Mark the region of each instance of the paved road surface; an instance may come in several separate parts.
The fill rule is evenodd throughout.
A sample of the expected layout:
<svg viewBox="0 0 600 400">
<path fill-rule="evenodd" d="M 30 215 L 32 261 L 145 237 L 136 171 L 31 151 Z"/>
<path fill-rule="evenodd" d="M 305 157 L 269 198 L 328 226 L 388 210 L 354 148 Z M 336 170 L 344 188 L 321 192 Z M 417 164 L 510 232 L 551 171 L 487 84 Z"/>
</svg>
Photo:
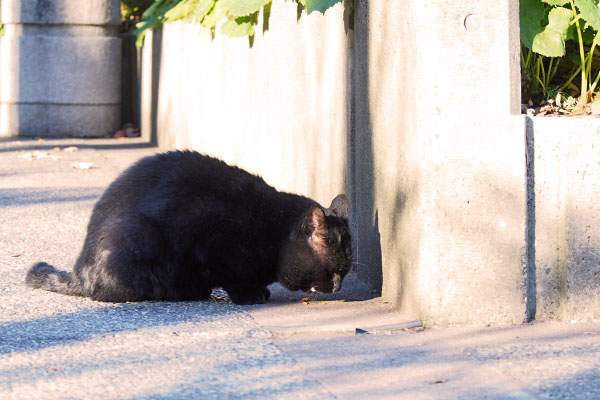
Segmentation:
<svg viewBox="0 0 600 400">
<path fill-rule="evenodd" d="M 135 159 L 158 151 L 135 140 L 95 140 L 9 141 L 0 141 L 0 377 L 0 399 L 416 399 L 600 399 L 600 324 L 537 323 L 532 325 L 488 328 L 403 329 L 412 318 L 373 296 L 351 275 L 336 297 L 314 296 L 307 305 L 300 300 L 304 295 L 273 287 L 273 299 L 266 305 L 241 307 L 226 302 L 217 294 L 212 302 L 106 304 L 29 289 L 23 285 L 24 273 L 34 261 L 44 260 L 66 270 L 72 266 L 80 248 L 92 206 L 112 179 Z"/>
</svg>

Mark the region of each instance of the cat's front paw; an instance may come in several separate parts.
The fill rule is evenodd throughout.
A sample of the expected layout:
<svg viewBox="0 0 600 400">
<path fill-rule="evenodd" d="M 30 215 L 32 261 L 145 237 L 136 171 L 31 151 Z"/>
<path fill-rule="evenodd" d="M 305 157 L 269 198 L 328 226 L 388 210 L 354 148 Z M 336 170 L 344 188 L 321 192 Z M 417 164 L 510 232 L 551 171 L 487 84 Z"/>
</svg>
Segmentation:
<svg viewBox="0 0 600 400">
<path fill-rule="evenodd" d="M 235 286 L 233 287 L 225 288 L 229 296 L 233 303 L 240 305 L 262 304 L 266 302 L 270 295 L 270 291 L 266 287 L 244 286 Z"/>
</svg>

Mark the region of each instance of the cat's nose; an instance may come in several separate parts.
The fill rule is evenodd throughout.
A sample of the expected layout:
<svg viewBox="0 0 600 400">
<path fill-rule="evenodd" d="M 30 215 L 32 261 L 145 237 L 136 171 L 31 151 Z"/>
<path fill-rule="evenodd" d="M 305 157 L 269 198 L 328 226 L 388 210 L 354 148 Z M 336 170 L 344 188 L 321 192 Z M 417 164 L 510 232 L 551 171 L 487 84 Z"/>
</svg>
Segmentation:
<svg viewBox="0 0 600 400">
<path fill-rule="evenodd" d="M 342 279 L 340 275 L 334 272 L 332 280 L 333 285 L 332 292 L 333 293 L 337 292 L 341 290 L 341 287 Z"/>
</svg>

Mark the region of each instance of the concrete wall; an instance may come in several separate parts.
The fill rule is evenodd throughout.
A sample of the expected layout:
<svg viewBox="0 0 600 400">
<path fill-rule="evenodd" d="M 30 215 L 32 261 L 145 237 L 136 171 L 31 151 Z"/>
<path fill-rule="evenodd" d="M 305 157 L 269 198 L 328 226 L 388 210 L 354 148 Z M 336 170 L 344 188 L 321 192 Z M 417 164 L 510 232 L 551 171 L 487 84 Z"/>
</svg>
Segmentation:
<svg viewBox="0 0 600 400">
<path fill-rule="evenodd" d="M 246 39 L 230 39 L 217 34 L 214 40 L 191 24 L 169 24 L 151 38 L 144 54 L 145 67 L 142 126 L 146 137 L 154 133 L 162 148 L 192 148 L 212 154 L 257 173 L 278 188 L 311 196 L 326 205 L 336 193 L 346 191 L 352 201 L 352 222 L 357 259 L 354 273 L 387 299 L 429 324 L 480 324 L 519 323 L 527 318 L 528 295 L 526 226 L 525 121 L 519 114 L 519 65 L 518 0 L 503 0 L 490 5 L 488 1 L 409 1 L 400 3 L 378 0 L 356 2 L 353 31 L 347 31 L 341 2 L 324 14 L 298 15 L 294 3 L 274 0 L 268 30 L 258 33 L 251 48 Z"/>
<path fill-rule="evenodd" d="M 121 43 L 116 34 L 120 21 L 120 0 L 86 0 L 85 4 L 76 0 L 2 0 L 2 21 L 4 25 L 4 36 L 0 39 L 2 56 L 0 62 L 0 136 L 105 136 L 119 128 L 120 121 L 120 93 Z"/>
<path fill-rule="evenodd" d="M 199 35 L 199 26 L 180 23 L 169 24 L 147 41 L 154 41 L 154 66 L 147 51 L 145 55 L 145 66 L 154 67 L 155 77 L 143 76 L 145 91 L 153 85 L 157 92 L 154 121 L 144 112 L 143 133 L 155 126 L 158 143 L 162 148 L 193 148 L 215 156 L 259 174 L 279 189 L 307 194 L 327 205 L 336 195 L 345 191 L 347 155 L 347 120 L 348 40 L 344 28 L 342 4 L 338 5 L 324 16 L 317 12 L 298 20 L 296 3 L 275 0 L 272 5 L 268 31 L 261 33 L 262 20 L 252 47 L 247 38 L 231 39 L 217 34 L 213 41 L 207 31 Z M 146 96 L 145 111 L 153 107 Z"/>
<path fill-rule="evenodd" d="M 524 118 L 520 113 L 518 0 L 410 1 L 356 0 L 353 18 L 347 19 L 341 2 L 323 14 L 300 15 L 294 2 L 273 0 L 270 21 L 260 21 L 254 42 L 201 32 L 199 27 L 176 22 L 148 35 L 141 55 L 141 134 L 165 148 L 194 148 L 255 172 L 279 189 L 309 195 L 326 206 L 337 193 L 346 192 L 351 199 L 352 227 L 357 262 L 352 273 L 403 310 L 429 325 L 518 323 L 530 319 L 600 320 L 600 234 L 596 201 L 600 181 L 598 157 L 600 123 L 590 118 Z M 101 136 L 118 127 L 120 48 L 113 24 L 118 23 L 118 0 L 89 0 L 89 9 L 74 0 L 2 0 L 2 14 L 6 35 L 1 39 L 0 90 L 0 136 Z M 135 107 L 126 115 L 137 119 Z M 137 78 L 130 91 L 137 95 Z"/>
<path fill-rule="evenodd" d="M 600 194 L 600 123 L 596 118 L 547 118 L 538 117 L 530 119 L 528 134 L 532 139 L 529 154 L 534 161 L 535 179 L 534 183 L 535 191 L 535 271 L 537 295 L 537 317 L 548 319 L 557 318 L 568 321 L 600 320 L 600 205 L 598 201 Z"/>
</svg>

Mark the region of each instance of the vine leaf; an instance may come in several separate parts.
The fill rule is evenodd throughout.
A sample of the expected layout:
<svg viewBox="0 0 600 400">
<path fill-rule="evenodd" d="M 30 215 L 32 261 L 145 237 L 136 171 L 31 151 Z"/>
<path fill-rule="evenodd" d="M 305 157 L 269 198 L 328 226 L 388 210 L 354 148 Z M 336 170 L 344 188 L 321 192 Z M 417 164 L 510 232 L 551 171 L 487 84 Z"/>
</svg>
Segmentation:
<svg viewBox="0 0 600 400">
<path fill-rule="evenodd" d="M 226 12 L 223 7 L 220 7 L 220 1 L 217 1 L 215 6 L 204 18 L 201 23 L 204 27 L 211 29 L 215 28 L 218 22 L 225 18 L 226 18 Z"/>
<path fill-rule="evenodd" d="M 171 3 L 171 0 L 156 0 L 151 6 L 146 9 L 142 15 L 142 19 L 146 19 L 152 16 L 157 15 L 164 11 L 166 7 L 172 7 L 176 5 L 176 2 Z"/>
<path fill-rule="evenodd" d="M 155 28 L 163 24 L 164 15 L 178 3 L 170 0 L 158 0 L 142 14 L 143 19 L 135 25 L 135 29 L 131 32 L 136 35 L 137 35 L 136 46 L 140 47 L 142 45 L 145 35 L 146 30 Z"/>
<path fill-rule="evenodd" d="M 538 33 L 534 38 L 532 48 L 533 51 L 547 57 L 561 57 L 565 55 L 565 40 L 567 36 L 567 31 L 573 15 L 572 11 L 562 7 L 552 8 L 548 16 L 549 23 L 542 32 Z"/>
<path fill-rule="evenodd" d="M 228 36 L 233 38 L 238 37 L 253 36 L 255 32 L 254 25 L 248 15 L 243 17 L 239 17 L 233 20 L 227 20 L 221 27 L 221 33 Z"/>
<path fill-rule="evenodd" d="M 521 40 L 527 48 L 532 49 L 534 39 L 536 35 L 543 31 L 541 23 L 545 16 L 544 5 L 538 0 L 520 0 L 520 32 Z"/>
<path fill-rule="evenodd" d="M 245 1 L 235 0 L 219 0 L 218 3 L 220 7 L 227 10 L 227 14 L 231 16 L 238 17 L 247 16 L 253 14 L 257 12 L 268 3 L 272 0 L 249 0 Z"/>
<path fill-rule="evenodd" d="M 213 6 L 215 0 L 184 0 L 165 13 L 165 23 L 172 22 L 182 19 L 190 21 L 201 21 L 206 16 Z"/>
<path fill-rule="evenodd" d="M 543 2 L 552 6 L 563 6 L 569 3 L 569 0 L 542 0 Z"/>
<path fill-rule="evenodd" d="M 210 29 L 212 37 L 218 26 L 222 34 L 232 37 L 254 36 L 260 10 L 262 9 L 264 17 L 263 24 L 263 31 L 268 28 L 271 0 L 153 0 L 152 5 L 143 13 L 141 21 L 137 23 L 132 31 L 137 37 L 136 45 L 141 47 L 147 30 L 156 28 L 166 23 L 182 20 L 189 22 L 199 23 L 204 27 Z M 324 13 L 327 9 L 344 0 L 295 0 L 298 5 L 298 18 L 299 18 L 304 7 L 309 13 L 316 10 Z M 345 6 L 345 13 L 350 9 L 350 5 Z M 351 0 L 346 0 L 352 5 Z"/>
<path fill-rule="evenodd" d="M 600 10 L 593 0 L 573 0 L 580 13 L 582 18 L 591 26 L 597 31 L 600 31 Z"/>
<path fill-rule="evenodd" d="M 314 10 L 324 13 L 327 9 L 331 7 L 337 3 L 344 1 L 342 0 L 305 0 L 305 7 L 309 15 Z"/>
</svg>

